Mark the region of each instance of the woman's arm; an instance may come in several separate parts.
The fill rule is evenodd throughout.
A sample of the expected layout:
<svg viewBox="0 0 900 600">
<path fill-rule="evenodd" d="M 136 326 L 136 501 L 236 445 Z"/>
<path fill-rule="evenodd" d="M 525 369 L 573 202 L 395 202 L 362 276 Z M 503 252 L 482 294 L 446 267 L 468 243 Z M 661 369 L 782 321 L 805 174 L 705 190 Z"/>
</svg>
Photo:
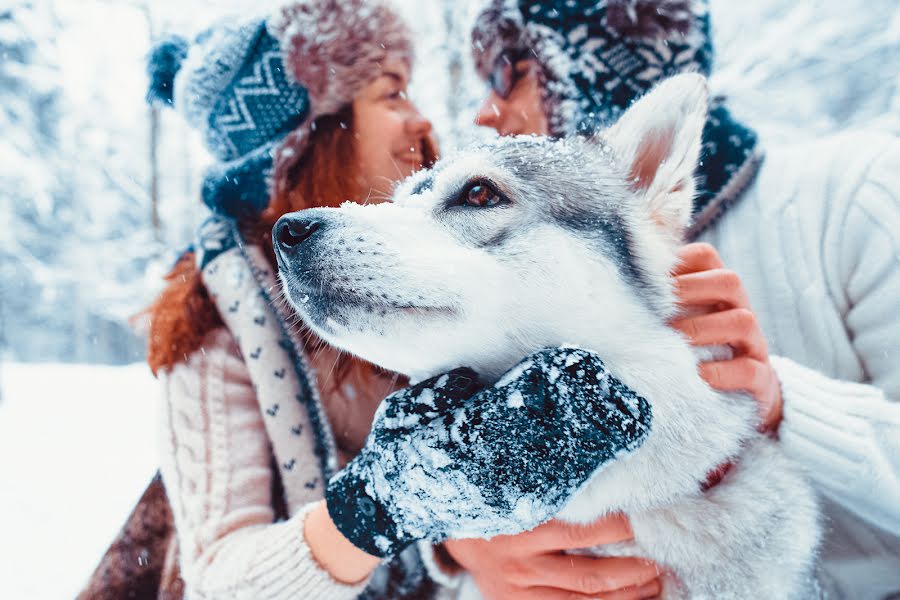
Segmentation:
<svg viewBox="0 0 900 600">
<path fill-rule="evenodd" d="M 316 561 L 338 581 L 353 584 L 365 580 L 380 562 L 379 558 L 366 553 L 355 546 L 341 534 L 328 513 L 326 504 L 324 500 L 317 503 L 307 516 L 304 529 L 304 537 Z"/>
<path fill-rule="evenodd" d="M 173 512 L 180 546 L 182 571 L 191 598 L 291 599 L 301 597 L 333 600 L 354 599 L 362 590 L 368 576 L 379 561 L 348 546 L 326 516 L 323 502 L 308 505 L 284 522 L 274 523 L 271 493 L 271 456 L 268 438 L 249 376 L 231 335 L 222 328 L 208 335 L 202 349 L 174 368 L 164 379 L 166 408 L 162 425 L 162 471 Z"/>
</svg>

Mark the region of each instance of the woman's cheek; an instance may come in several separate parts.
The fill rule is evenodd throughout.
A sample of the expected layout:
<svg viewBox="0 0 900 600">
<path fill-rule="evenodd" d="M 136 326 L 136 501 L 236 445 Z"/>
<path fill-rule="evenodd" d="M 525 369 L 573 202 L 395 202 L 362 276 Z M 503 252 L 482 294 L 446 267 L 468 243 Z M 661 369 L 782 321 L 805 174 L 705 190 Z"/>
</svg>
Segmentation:
<svg viewBox="0 0 900 600">
<path fill-rule="evenodd" d="M 384 129 L 385 134 L 384 139 L 389 142 L 388 149 L 396 149 L 402 145 L 406 137 L 405 124 L 405 113 L 398 109 L 389 109 L 384 111 L 381 123 Z"/>
</svg>

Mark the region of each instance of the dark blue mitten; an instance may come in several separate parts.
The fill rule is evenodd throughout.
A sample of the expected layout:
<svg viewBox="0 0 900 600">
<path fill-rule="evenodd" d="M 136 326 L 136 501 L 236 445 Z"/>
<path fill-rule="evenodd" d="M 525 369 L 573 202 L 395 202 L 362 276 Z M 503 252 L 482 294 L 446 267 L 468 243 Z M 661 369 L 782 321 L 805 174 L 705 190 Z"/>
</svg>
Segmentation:
<svg viewBox="0 0 900 600">
<path fill-rule="evenodd" d="M 482 389 L 472 369 L 458 369 L 387 396 L 378 410 L 367 442 L 361 453 L 329 482 L 326 494 L 329 513 L 341 532 L 355 545 L 374 556 L 389 556 L 421 538 L 435 542 L 451 537 L 488 537 L 526 531 L 552 518 L 597 471 L 621 454 L 639 447 L 651 429 L 650 404 L 610 374 L 601 359 L 590 351 L 572 348 L 543 349 L 522 361 L 491 387 Z"/>
</svg>

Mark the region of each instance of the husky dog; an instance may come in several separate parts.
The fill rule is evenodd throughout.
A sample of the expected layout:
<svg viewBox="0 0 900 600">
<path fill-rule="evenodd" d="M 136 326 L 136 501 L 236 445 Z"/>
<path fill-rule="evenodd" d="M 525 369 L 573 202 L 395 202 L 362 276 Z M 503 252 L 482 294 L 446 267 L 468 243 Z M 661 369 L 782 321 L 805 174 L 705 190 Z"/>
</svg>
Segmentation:
<svg viewBox="0 0 900 600">
<path fill-rule="evenodd" d="M 553 141 L 529 137 L 509 138 L 459 152 L 402 183 L 390 204 L 309 210 L 285 216 L 275 227 L 284 290 L 306 323 L 327 341 L 386 368 L 421 379 L 466 364 L 488 378 L 497 378 L 523 356 L 543 347 L 569 344 L 596 351 L 614 374 L 653 405 L 653 429 L 644 445 L 599 472 L 557 516 L 572 523 L 588 523 L 613 510 L 627 513 L 635 533 L 635 542 L 603 547 L 597 553 L 648 557 L 665 568 L 664 598 L 804 598 L 812 592 L 811 572 L 819 534 L 815 495 L 772 440 L 755 432 L 755 405 L 745 397 L 713 391 L 698 375 L 698 357 L 684 338 L 666 324 L 677 312 L 670 276 L 691 215 L 694 181 L 707 105 L 706 81 L 698 75 L 681 75 L 664 82 L 632 106 L 614 126 L 592 137 Z M 733 465 L 719 484 L 705 490 L 707 475 L 726 463 Z"/>
</svg>

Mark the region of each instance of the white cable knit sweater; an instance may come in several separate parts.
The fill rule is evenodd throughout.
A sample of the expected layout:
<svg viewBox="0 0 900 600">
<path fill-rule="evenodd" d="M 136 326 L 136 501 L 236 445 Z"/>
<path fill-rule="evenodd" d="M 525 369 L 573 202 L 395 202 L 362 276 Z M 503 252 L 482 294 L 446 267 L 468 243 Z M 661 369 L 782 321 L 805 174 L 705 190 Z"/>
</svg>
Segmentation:
<svg viewBox="0 0 900 600">
<path fill-rule="evenodd" d="M 712 227 L 699 238 L 716 246 L 725 264 L 741 276 L 770 347 L 772 362 L 783 387 L 784 417 L 779 433 L 785 452 L 805 468 L 823 497 L 826 535 L 821 565 L 826 588 L 837 598 L 880 599 L 900 591 L 900 139 L 868 133 L 847 133 L 786 148 L 770 148 L 754 186 Z"/>
<path fill-rule="evenodd" d="M 900 590 L 900 140 L 873 135 L 849 134 L 792 148 L 770 149 L 754 187 L 700 238 L 717 246 L 726 264 L 741 275 L 768 340 L 786 401 L 780 436 L 786 452 L 805 468 L 825 498 L 826 542 L 822 555 L 823 577 L 832 598 L 879 599 Z M 303 521 L 309 507 L 290 506 L 291 519 L 272 525 L 269 441 L 247 369 L 228 330 L 212 332 L 203 347 L 165 378 L 166 414 L 163 424 L 163 474 L 175 515 L 190 600 L 213 598 L 350 600 L 363 588 L 338 584 L 317 565 L 303 539 Z"/>
<path fill-rule="evenodd" d="M 179 542 L 182 575 L 186 583 L 186 600 L 349 600 L 357 597 L 366 585 L 349 586 L 338 583 L 316 563 L 303 537 L 303 523 L 314 504 L 288 503 L 289 520 L 273 524 L 274 514 L 271 495 L 272 464 L 270 443 L 250 374 L 231 333 L 222 327 L 207 335 L 201 348 L 164 377 L 165 408 L 162 419 L 161 470 L 172 508 Z M 305 461 L 308 478 L 320 476 L 314 460 Z"/>
</svg>

